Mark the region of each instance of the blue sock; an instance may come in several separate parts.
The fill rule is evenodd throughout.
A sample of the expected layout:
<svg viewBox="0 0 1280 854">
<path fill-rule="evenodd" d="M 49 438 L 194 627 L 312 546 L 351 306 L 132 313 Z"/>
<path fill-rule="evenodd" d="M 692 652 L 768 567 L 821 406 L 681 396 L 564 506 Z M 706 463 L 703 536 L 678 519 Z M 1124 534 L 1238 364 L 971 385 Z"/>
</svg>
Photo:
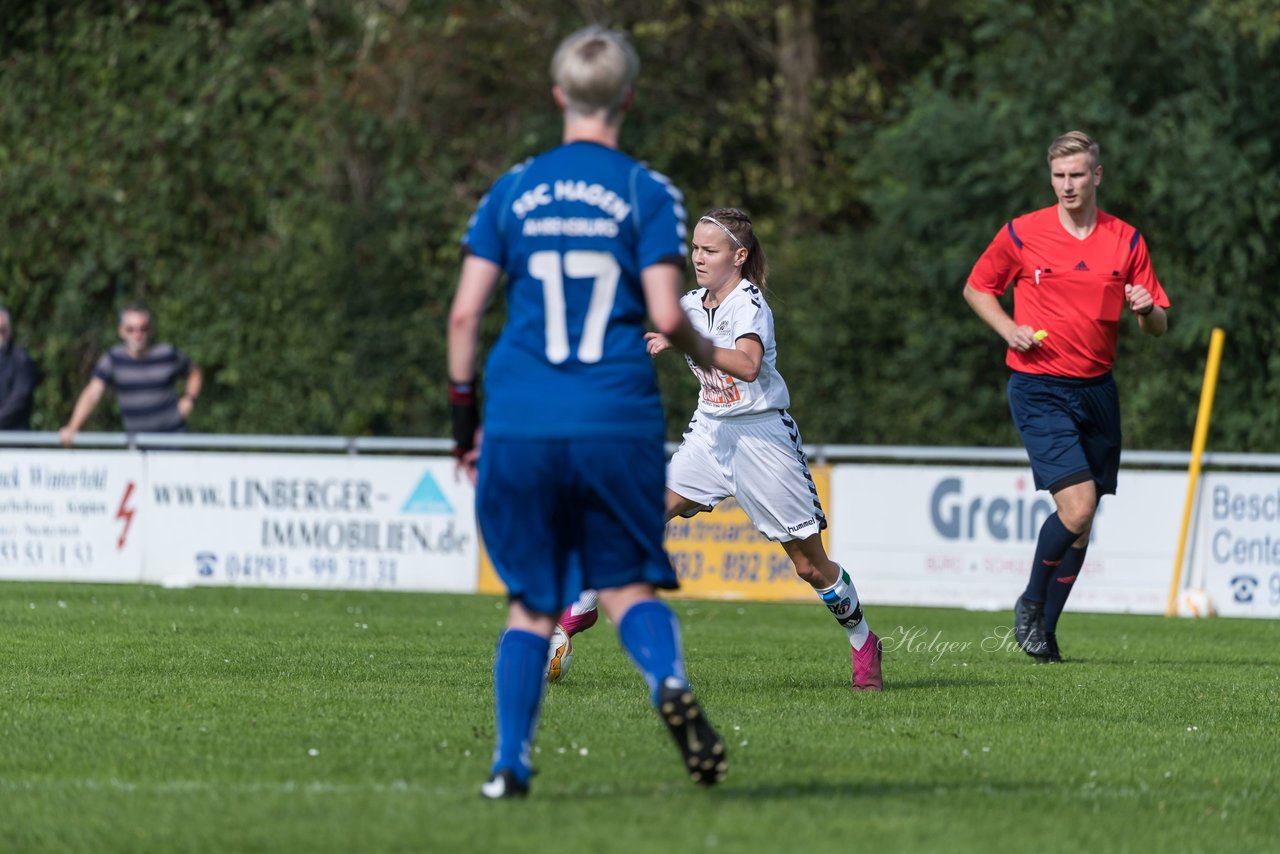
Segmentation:
<svg viewBox="0 0 1280 854">
<path fill-rule="evenodd" d="M 618 627 L 619 641 L 649 685 L 652 703 L 657 705 L 659 685 L 667 678 L 673 676 L 686 681 L 678 622 L 673 612 L 661 601 L 654 599 L 634 604 L 624 615 Z"/>
<path fill-rule="evenodd" d="M 1046 632 L 1056 632 L 1057 623 L 1083 564 L 1088 545 L 1083 548 L 1070 548 L 1062 560 L 1051 582 L 1048 586 L 1044 610 L 1044 624 Z"/>
<path fill-rule="evenodd" d="M 522 783 L 527 783 L 531 775 L 531 750 L 546 682 L 544 676 L 549 640 L 524 630 L 506 629 L 499 638 L 494 668 L 494 682 L 497 738 L 492 773 L 505 769 L 511 770 Z"/>
<path fill-rule="evenodd" d="M 1024 599 L 1037 602 L 1044 602 L 1049 581 L 1069 547 L 1080 536 L 1065 527 L 1056 512 L 1047 517 L 1040 530 L 1028 584 L 1023 594 Z"/>
</svg>

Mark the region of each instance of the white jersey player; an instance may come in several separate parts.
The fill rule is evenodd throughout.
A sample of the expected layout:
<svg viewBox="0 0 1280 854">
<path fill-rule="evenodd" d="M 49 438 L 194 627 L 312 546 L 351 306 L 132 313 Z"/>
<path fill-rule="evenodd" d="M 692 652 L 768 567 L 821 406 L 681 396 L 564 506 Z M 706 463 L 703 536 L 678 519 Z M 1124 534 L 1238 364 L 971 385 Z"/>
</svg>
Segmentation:
<svg viewBox="0 0 1280 854">
<path fill-rule="evenodd" d="M 705 286 L 685 294 L 680 303 L 695 328 L 711 339 L 724 366 L 714 364 L 705 369 L 689 365 L 701 383 L 698 408 L 667 471 L 668 515 L 693 516 L 734 495 L 763 536 L 782 543 L 818 534 L 827 525 L 801 445 L 797 426 L 786 411 L 790 403 L 788 387 L 777 369 L 773 317 L 761 288 L 745 277 L 735 283 L 727 282 L 718 293 Z M 694 232 L 695 267 L 700 283 L 716 266 L 732 259 L 732 253 L 700 248 Z M 649 350 L 655 355 L 669 346 L 661 336 L 651 333 Z M 699 267 L 697 257 L 714 260 Z"/>
<path fill-rule="evenodd" d="M 827 524 L 802 446 L 798 427 L 788 413 L 789 391 L 777 367 L 773 317 L 764 294 L 768 263 L 745 212 L 726 207 L 706 213 L 694 228 L 691 255 L 699 287 L 683 296 L 681 304 L 694 327 L 711 339 L 715 347 L 709 368 L 690 365 L 701 384 L 698 408 L 667 470 L 667 518 L 708 511 L 725 498 L 734 497 L 763 535 L 782 544 L 800 578 L 810 584 L 848 634 L 853 668 L 853 691 L 882 689 L 881 644 L 868 627 L 849 574 L 827 556 L 820 534 Z M 589 626 L 595 615 L 582 600 L 562 613 L 560 622 L 570 634 Z M 646 333 L 649 354 L 654 356 L 673 347 L 660 333 Z"/>
<path fill-rule="evenodd" d="M 706 307 L 707 288 L 699 288 L 685 294 L 679 302 L 693 324 L 719 348 L 733 349 L 740 337 L 751 336 L 763 344 L 763 355 L 758 376 L 748 383 L 714 367 L 705 370 L 690 361 L 689 366 L 702 385 L 698 408 L 698 412 L 715 417 L 737 416 L 785 409 L 791 404 L 786 382 L 777 370 L 773 315 L 760 288 L 744 277 L 716 306 Z"/>
</svg>

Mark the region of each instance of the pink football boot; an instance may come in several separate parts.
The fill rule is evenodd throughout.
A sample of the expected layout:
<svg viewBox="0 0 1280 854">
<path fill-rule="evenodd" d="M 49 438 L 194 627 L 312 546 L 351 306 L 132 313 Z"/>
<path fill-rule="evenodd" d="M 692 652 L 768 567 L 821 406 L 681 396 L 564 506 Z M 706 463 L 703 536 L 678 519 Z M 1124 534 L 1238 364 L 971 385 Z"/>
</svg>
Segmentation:
<svg viewBox="0 0 1280 854">
<path fill-rule="evenodd" d="M 873 632 L 869 632 L 867 640 L 860 649 L 851 648 L 853 674 L 851 687 L 852 691 L 881 691 L 883 687 L 882 670 L 882 652 L 880 639 Z"/>
<path fill-rule="evenodd" d="M 571 637 L 589 628 L 595 624 L 598 618 L 598 608 L 592 608 L 578 615 L 573 615 L 573 605 L 563 611 L 558 620 L 567 634 Z"/>
</svg>

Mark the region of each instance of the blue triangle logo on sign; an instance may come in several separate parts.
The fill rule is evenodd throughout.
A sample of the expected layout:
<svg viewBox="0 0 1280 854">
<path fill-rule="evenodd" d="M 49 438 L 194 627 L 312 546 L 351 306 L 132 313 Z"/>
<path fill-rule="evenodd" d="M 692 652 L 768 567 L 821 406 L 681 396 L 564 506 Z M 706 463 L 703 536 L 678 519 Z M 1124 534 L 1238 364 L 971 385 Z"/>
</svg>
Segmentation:
<svg viewBox="0 0 1280 854">
<path fill-rule="evenodd" d="M 441 490 L 429 471 L 426 471 L 414 490 L 405 503 L 401 512 L 406 513 L 439 514 L 452 514 L 454 509 Z"/>
</svg>

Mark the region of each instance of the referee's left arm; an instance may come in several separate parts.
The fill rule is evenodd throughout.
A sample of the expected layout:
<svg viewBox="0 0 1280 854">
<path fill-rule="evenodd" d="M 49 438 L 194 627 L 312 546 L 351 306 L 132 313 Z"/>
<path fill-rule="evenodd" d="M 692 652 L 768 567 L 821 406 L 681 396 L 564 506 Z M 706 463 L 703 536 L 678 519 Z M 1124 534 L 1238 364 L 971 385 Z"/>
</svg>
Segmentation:
<svg viewBox="0 0 1280 854">
<path fill-rule="evenodd" d="M 1162 307 L 1153 305 L 1150 311 L 1145 314 L 1136 312 L 1139 327 L 1144 333 L 1153 337 L 1159 337 L 1167 331 L 1168 325 L 1167 314 Z"/>
<path fill-rule="evenodd" d="M 1127 284 L 1125 288 L 1125 298 L 1130 308 L 1136 316 L 1140 328 L 1144 333 L 1153 337 L 1158 337 L 1164 334 L 1168 327 L 1167 315 L 1162 307 L 1156 303 L 1154 294 L 1144 285 Z"/>
</svg>

